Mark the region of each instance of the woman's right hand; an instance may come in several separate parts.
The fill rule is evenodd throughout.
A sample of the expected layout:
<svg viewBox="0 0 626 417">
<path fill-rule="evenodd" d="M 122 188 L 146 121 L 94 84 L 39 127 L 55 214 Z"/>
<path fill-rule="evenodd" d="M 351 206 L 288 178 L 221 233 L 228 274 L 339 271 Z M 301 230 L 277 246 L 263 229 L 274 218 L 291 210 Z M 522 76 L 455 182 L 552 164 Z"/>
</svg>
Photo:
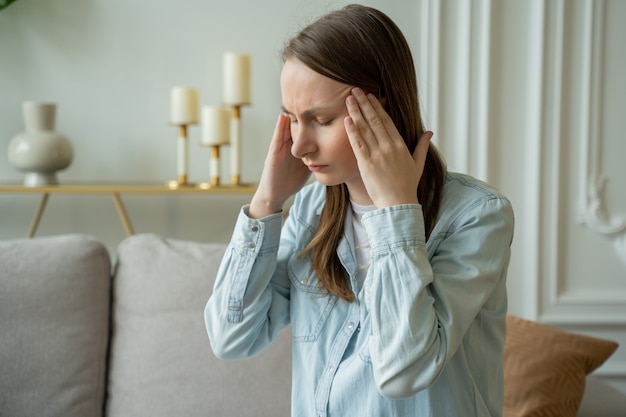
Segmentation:
<svg viewBox="0 0 626 417">
<path fill-rule="evenodd" d="M 285 201 L 303 187 L 311 173 L 302 161 L 291 154 L 292 141 L 288 115 L 280 113 L 265 161 L 263 170 L 259 184 L 250 204 L 248 215 L 252 218 L 261 218 L 281 211 Z"/>
</svg>

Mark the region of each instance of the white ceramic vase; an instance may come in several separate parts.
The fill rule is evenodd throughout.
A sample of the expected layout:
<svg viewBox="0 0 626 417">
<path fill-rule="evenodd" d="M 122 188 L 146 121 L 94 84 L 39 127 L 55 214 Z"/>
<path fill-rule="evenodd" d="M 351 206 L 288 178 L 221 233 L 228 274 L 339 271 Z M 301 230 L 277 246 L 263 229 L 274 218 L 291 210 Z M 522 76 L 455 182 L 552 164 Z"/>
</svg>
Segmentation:
<svg viewBox="0 0 626 417">
<path fill-rule="evenodd" d="M 73 156 L 73 149 L 69 140 L 62 135 L 55 132 L 56 103 L 24 102 L 22 106 L 25 128 L 25 132 L 16 135 L 10 142 L 8 148 L 8 159 L 12 166 L 25 173 L 24 185 L 33 187 L 58 184 L 57 171 L 67 168 L 71 163 Z"/>
</svg>

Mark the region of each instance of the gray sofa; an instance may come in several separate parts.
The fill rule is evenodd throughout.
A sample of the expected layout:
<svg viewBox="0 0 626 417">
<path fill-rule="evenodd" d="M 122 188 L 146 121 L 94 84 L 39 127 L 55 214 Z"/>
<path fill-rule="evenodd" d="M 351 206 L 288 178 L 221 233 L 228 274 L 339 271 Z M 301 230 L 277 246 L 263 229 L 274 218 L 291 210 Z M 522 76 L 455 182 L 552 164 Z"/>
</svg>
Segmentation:
<svg viewBox="0 0 626 417">
<path fill-rule="evenodd" d="M 271 347 L 258 356 L 244 361 L 226 362 L 216 359 L 210 348 L 203 321 L 203 312 L 225 245 L 168 239 L 149 234 L 135 235 L 121 242 L 114 257 L 93 237 L 74 234 L 0 242 L 0 417 L 41 416 L 127 416 L 132 417 L 191 416 L 288 416 L 290 411 L 291 358 L 289 330 L 285 329 Z M 625 410 L 623 396 L 617 403 L 606 400 L 618 398 L 614 392 L 594 381 L 591 399 L 586 393 L 579 415 L 617 416 Z M 508 415 L 532 415 L 520 413 L 514 408 Z"/>
<path fill-rule="evenodd" d="M 102 243 L 91 237 L 80 235 L 58 236 L 0 242 L 0 416 L 12 417 L 163 416 L 288 416 L 290 412 L 290 335 L 284 330 L 275 346 L 254 358 L 239 362 L 225 362 L 217 359 L 211 352 L 203 321 L 203 309 L 212 288 L 217 266 L 225 249 L 224 245 L 179 241 L 151 235 L 135 235 L 120 243 L 114 263 Z"/>
</svg>

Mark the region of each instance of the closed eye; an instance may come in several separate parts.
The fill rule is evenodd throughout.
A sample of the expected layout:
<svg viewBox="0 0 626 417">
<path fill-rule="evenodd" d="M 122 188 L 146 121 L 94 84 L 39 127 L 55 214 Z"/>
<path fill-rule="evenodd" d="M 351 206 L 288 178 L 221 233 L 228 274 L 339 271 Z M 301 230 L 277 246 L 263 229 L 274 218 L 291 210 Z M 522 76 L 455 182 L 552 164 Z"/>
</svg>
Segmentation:
<svg viewBox="0 0 626 417">
<path fill-rule="evenodd" d="M 337 118 L 326 119 L 325 117 L 320 119 L 319 117 L 322 116 L 318 113 L 323 111 L 327 114 L 328 107 L 316 107 L 303 112 L 300 116 L 304 122 L 309 123 L 314 123 L 320 126 L 328 126 L 332 124 Z M 288 110 L 283 106 L 281 106 L 281 111 L 290 118 L 290 124 L 298 124 L 298 117 L 293 113 Z"/>
<path fill-rule="evenodd" d="M 313 120 L 317 125 L 322 126 L 322 127 L 331 125 L 333 123 L 334 119 L 331 119 L 327 121 L 325 121 L 314 119 L 316 120 Z M 298 124 L 298 122 L 297 118 L 293 117 L 290 117 L 290 124 Z M 288 114 L 287 114 L 288 116 L 290 115 Z"/>
</svg>

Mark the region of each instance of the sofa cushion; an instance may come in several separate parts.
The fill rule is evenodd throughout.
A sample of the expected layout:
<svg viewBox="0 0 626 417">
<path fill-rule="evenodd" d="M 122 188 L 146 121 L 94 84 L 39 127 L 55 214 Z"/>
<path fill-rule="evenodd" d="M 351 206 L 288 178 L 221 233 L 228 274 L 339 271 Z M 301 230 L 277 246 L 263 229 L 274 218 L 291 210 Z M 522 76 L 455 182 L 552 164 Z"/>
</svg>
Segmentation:
<svg viewBox="0 0 626 417">
<path fill-rule="evenodd" d="M 595 375 L 591 375 L 586 378 L 585 391 L 580 407 L 576 417 L 624 417 L 626 408 L 626 393 L 621 391 L 608 382 L 612 378 L 603 379 Z"/>
<path fill-rule="evenodd" d="M 110 259 L 106 248 L 93 238 L 82 235 L 62 235 L 0 242 L 0 415 L 13 417 L 28 416 L 102 416 L 105 384 L 105 367 L 109 321 Z"/>
<path fill-rule="evenodd" d="M 519 417 L 546 416 L 575 417 L 585 390 L 586 377 L 611 356 L 618 346 L 615 342 L 560 330 L 551 326 L 510 315 L 507 318 L 507 333 L 504 358 L 505 380 L 504 417 Z"/>
<path fill-rule="evenodd" d="M 107 412 L 110 417 L 125 416 L 238 416 L 288 416 L 290 412 L 291 361 L 290 334 L 283 330 L 274 345 L 254 358 L 236 362 L 221 361 L 213 355 L 205 329 L 203 314 L 205 304 L 211 292 L 218 267 L 226 245 L 202 243 L 162 238 L 155 235 L 141 234 L 126 239 L 118 247 L 116 269 L 113 282 L 113 323 Z"/>
</svg>

